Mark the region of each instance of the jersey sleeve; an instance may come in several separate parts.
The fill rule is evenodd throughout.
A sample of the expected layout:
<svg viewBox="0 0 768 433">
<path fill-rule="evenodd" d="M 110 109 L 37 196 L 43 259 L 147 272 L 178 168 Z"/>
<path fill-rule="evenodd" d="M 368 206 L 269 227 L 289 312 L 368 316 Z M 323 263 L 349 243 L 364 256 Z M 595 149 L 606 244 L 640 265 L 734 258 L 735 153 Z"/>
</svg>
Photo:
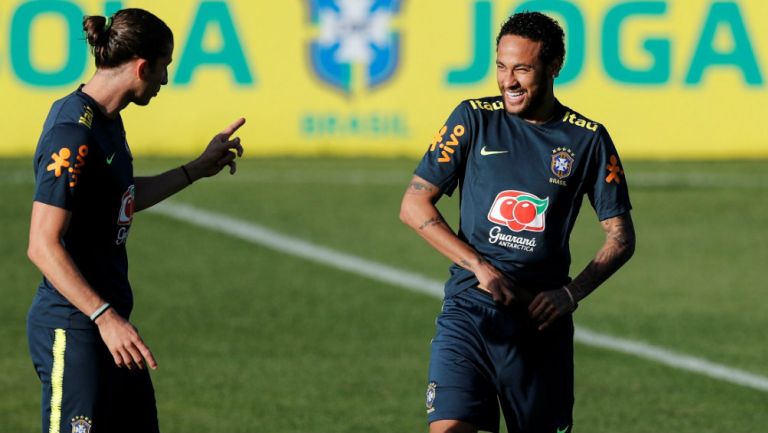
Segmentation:
<svg viewBox="0 0 768 433">
<path fill-rule="evenodd" d="M 87 168 L 87 164 L 89 149 L 89 130 L 77 124 L 60 124 L 53 127 L 39 143 L 34 162 L 36 183 L 34 200 L 72 211 L 74 199 L 80 187 L 83 173 Z"/>
<path fill-rule="evenodd" d="M 605 128 L 601 126 L 597 139 L 594 176 L 588 195 L 590 201 L 600 221 L 623 214 L 631 210 L 627 183 L 621 160 L 610 136 Z"/>
<path fill-rule="evenodd" d="M 414 174 L 428 181 L 438 187 L 441 192 L 449 196 L 453 193 L 464 169 L 474 133 L 472 119 L 466 103 L 462 103 L 456 107 L 445 123 L 433 136 L 429 147 L 416 169 Z"/>
</svg>

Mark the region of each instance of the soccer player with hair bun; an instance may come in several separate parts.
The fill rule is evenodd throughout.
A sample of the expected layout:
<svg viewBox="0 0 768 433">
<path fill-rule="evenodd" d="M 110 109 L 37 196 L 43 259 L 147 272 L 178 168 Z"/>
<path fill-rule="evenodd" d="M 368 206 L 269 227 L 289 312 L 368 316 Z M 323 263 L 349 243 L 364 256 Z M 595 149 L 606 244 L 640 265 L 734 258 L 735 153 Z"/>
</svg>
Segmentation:
<svg viewBox="0 0 768 433">
<path fill-rule="evenodd" d="M 28 256 L 43 275 L 28 315 L 27 325 L 30 353 L 42 386 L 42 427 L 45 432 L 83 432 L 106 433 L 159 431 L 154 393 L 147 367 L 157 369 L 156 359 L 130 320 L 133 296 L 127 273 L 126 243 L 135 212 L 147 209 L 204 177 L 217 175 L 226 165 L 234 175 L 237 157 L 244 151 L 239 138 L 230 138 L 246 121 L 241 117 L 214 137 L 195 160 L 152 177 L 134 177 L 131 153 L 120 113 L 128 104 L 147 105 L 168 81 L 167 69 L 173 57 L 173 33 L 161 19 L 142 9 L 122 9 L 110 17 L 87 16 L 82 24 L 97 67 L 95 75 L 85 84 L 53 104 L 43 127 L 34 157 L 35 186 L 29 234 Z"/>
</svg>

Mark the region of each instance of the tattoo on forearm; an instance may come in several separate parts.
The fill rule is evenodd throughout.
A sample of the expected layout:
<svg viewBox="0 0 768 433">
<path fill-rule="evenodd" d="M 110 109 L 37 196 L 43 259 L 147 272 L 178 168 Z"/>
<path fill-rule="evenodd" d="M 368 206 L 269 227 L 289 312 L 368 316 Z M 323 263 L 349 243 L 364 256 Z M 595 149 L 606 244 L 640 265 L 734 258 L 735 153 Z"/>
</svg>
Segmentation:
<svg viewBox="0 0 768 433">
<path fill-rule="evenodd" d="M 434 187 L 424 183 L 416 181 L 414 181 L 409 184 L 410 189 L 418 191 L 434 192 Z"/>
<path fill-rule="evenodd" d="M 474 262 L 474 263 L 466 259 L 462 259 L 459 264 L 462 267 L 467 270 L 474 271 L 475 271 L 476 266 L 486 262 L 485 261 L 482 257 L 478 257 Z"/>
<path fill-rule="evenodd" d="M 444 222 L 443 218 L 439 215 L 436 216 L 429 219 L 423 223 L 418 227 L 419 230 L 423 230 L 428 227 L 431 226 L 440 224 L 444 224 Z"/>
<path fill-rule="evenodd" d="M 611 227 L 607 235 L 608 239 L 612 241 L 621 249 L 634 248 L 635 238 L 634 230 L 631 226 L 631 221 L 628 225 L 625 221 L 617 221 L 615 225 Z"/>
<path fill-rule="evenodd" d="M 603 222 L 603 227 L 606 232 L 606 242 L 593 259 L 585 268 L 569 285 L 571 291 L 577 302 L 587 296 L 606 280 L 630 259 L 634 252 L 635 244 L 635 236 L 634 229 L 631 219 L 628 215 L 609 219 Z"/>
</svg>

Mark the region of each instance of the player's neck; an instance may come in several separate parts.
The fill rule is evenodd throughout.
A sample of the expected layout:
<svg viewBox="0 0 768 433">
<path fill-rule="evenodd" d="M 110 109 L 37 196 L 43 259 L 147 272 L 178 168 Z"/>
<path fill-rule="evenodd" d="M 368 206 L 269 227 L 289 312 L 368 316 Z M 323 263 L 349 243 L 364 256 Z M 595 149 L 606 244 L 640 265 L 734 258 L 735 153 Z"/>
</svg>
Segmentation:
<svg viewBox="0 0 768 433">
<path fill-rule="evenodd" d="M 81 91 L 91 97 L 96 103 L 101 112 L 107 117 L 113 119 L 117 117 L 122 109 L 129 104 L 128 91 L 123 84 L 124 81 L 117 76 L 116 71 L 106 70 L 97 70 L 96 74 L 82 87 Z"/>
<path fill-rule="evenodd" d="M 552 92 L 545 97 L 540 106 L 530 113 L 525 116 L 521 116 L 522 119 L 533 124 L 543 124 L 548 122 L 558 115 L 558 103 Z"/>
</svg>

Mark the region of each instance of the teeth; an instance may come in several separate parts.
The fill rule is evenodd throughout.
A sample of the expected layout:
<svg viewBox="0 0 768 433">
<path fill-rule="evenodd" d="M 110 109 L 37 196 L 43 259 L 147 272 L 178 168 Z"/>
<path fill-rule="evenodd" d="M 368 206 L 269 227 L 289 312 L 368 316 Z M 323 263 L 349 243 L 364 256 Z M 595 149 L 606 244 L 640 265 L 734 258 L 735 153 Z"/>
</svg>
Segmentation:
<svg viewBox="0 0 768 433">
<path fill-rule="evenodd" d="M 513 97 L 517 97 L 522 96 L 524 92 L 522 91 L 516 92 L 512 92 L 508 91 L 506 92 L 509 96 Z"/>
</svg>

